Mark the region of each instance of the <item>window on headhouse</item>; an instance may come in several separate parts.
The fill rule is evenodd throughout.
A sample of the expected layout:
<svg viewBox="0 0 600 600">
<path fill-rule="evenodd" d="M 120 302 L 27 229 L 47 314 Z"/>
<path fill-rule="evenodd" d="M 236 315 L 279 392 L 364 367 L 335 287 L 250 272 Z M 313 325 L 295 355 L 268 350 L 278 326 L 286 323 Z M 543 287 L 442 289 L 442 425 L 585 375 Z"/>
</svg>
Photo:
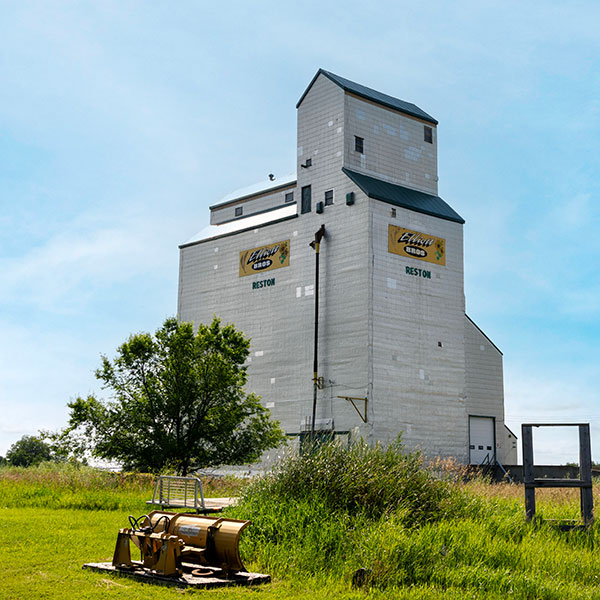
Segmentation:
<svg viewBox="0 0 600 600">
<path fill-rule="evenodd" d="M 293 202 L 294 198 L 294 196 L 293 192 L 289 192 L 285 194 L 285 203 Z"/>
<path fill-rule="evenodd" d="M 362 154 L 364 153 L 364 138 L 356 136 L 355 137 L 355 151 Z"/>
<path fill-rule="evenodd" d="M 235 208 L 235 216 L 241 216 L 243 213 L 243 207 L 240 206 Z"/>
<path fill-rule="evenodd" d="M 424 141 L 429 143 L 433 143 L 433 141 L 432 128 L 428 126 L 424 126 Z"/>
<path fill-rule="evenodd" d="M 311 212 L 311 185 L 302 187 L 301 192 L 301 212 L 302 214 L 306 213 Z"/>
<path fill-rule="evenodd" d="M 325 191 L 324 202 L 325 206 L 328 206 L 333 204 L 334 197 L 333 194 L 333 190 L 327 190 L 329 191 Z"/>
</svg>

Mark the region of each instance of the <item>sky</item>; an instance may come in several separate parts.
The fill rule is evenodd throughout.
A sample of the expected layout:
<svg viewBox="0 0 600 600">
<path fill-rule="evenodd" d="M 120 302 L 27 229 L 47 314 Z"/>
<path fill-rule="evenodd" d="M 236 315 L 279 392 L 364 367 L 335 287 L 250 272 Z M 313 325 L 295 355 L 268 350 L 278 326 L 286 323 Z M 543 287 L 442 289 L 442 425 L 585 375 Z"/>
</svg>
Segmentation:
<svg viewBox="0 0 600 600">
<path fill-rule="evenodd" d="M 591 422 L 593 459 L 600 461 L 600 412 L 598 344 L 600 340 L 600 280 L 596 261 L 600 248 L 600 3 L 593 1 L 406 1 L 306 0 L 301 3 L 222 1 L 0 1 L 0 429 L 0 456 L 20 437 L 66 426 L 69 400 L 91 393 L 106 397 L 94 375 L 102 354 L 111 356 L 131 332 L 156 330 L 177 308 L 179 245 L 208 224 L 208 207 L 233 190 L 295 170 L 296 103 L 319 67 L 417 105 L 438 120 L 439 194 L 465 219 L 465 290 L 468 313 L 504 353 L 506 423 L 519 436 L 522 422 Z M 556 464 L 577 460 L 577 439 L 568 428 L 536 431 L 536 463 Z"/>
</svg>

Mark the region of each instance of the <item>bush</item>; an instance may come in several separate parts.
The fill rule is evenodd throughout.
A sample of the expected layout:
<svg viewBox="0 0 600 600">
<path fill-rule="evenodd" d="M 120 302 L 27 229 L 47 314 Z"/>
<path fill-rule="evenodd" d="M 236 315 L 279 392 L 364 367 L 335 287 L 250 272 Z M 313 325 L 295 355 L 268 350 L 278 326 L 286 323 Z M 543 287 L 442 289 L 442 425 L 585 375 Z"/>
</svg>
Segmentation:
<svg viewBox="0 0 600 600">
<path fill-rule="evenodd" d="M 410 524 L 417 525 L 439 518 L 445 514 L 454 494 L 450 485 L 434 478 L 422 467 L 422 455 L 418 452 L 406 452 L 400 440 L 384 449 L 380 444 L 372 447 L 361 440 L 347 448 L 337 443 L 330 443 L 319 447 L 309 454 L 292 456 L 281 462 L 270 474 L 259 479 L 245 492 L 248 498 L 259 496 L 267 503 L 269 498 L 276 498 L 278 502 L 286 501 L 297 502 L 303 499 L 318 499 L 325 510 L 355 515 L 362 513 L 371 518 L 377 518 L 384 514 L 401 510 Z"/>
<path fill-rule="evenodd" d="M 271 473 L 251 483 L 238 506 L 228 510 L 228 515 L 252 520 L 252 527 L 241 539 L 240 549 L 248 567 L 280 577 L 292 578 L 324 589 L 332 581 L 343 580 L 349 588 L 353 581 L 366 588 L 389 589 L 399 597 L 413 597 L 408 590 L 422 589 L 424 598 L 438 598 L 440 590 L 457 592 L 451 597 L 545 599 L 597 597 L 597 576 L 594 565 L 600 522 L 588 531 L 565 533 L 551 526 L 526 522 L 522 502 L 500 497 L 506 485 L 492 486 L 479 479 L 477 489 L 486 491 L 484 495 L 473 493 L 473 486 L 436 478 L 421 467 L 421 456 L 417 453 L 407 453 L 399 443 L 385 449 L 360 443 L 347 449 L 334 445 L 325 446 L 306 456 L 294 456 L 285 460 Z"/>
<path fill-rule="evenodd" d="M 356 568 L 377 562 L 381 532 L 393 528 L 402 540 L 410 539 L 411 532 L 451 515 L 463 513 L 468 502 L 465 495 L 449 482 L 439 481 L 422 468 L 422 456 L 417 452 L 407 453 L 399 442 L 386 448 L 379 446 L 371 447 L 361 441 L 347 448 L 335 443 L 318 447 L 313 453 L 286 458 L 270 473 L 253 481 L 245 491 L 238 506 L 228 511 L 228 515 L 252 520 L 251 534 L 241 538 L 241 550 L 246 559 L 254 562 L 257 568 L 280 574 L 340 576 L 348 580 Z"/>
</svg>

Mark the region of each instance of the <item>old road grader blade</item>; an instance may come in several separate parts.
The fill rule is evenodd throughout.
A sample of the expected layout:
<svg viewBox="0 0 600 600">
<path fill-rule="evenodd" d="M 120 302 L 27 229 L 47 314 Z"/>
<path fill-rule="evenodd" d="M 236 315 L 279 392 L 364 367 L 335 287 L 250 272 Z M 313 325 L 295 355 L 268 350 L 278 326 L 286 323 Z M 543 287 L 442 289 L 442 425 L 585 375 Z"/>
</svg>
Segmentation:
<svg viewBox="0 0 600 600">
<path fill-rule="evenodd" d="M 155 511 L 137 518 L 129 517 L 130 527 L 119 530 L 112 563 L 98 563 L 83 565 L 90 569 L 115 571 L 144 580 L 160 579 L 163 583 L 169 579 L 175 584 L 185 587 L 211 587 L 210 581 L 215 585 L 247 585 L 271 581 L 269 576 L 253 573 L 247 573 L 239 553 L 239 541 L 242 531 L 249 525 L 250 521 L 203 516 L 196 514 Z M 141 553 L 141 561 L 134 561 L 131 557 L 131 541 Z"/>
</svg>

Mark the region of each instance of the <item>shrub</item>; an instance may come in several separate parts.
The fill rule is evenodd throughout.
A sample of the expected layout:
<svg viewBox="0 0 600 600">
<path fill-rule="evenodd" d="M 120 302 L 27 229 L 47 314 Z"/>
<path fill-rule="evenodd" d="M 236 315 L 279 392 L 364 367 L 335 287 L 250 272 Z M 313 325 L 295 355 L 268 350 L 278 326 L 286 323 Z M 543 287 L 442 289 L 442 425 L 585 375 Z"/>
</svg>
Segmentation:
<svg viewBox="0 0 600 600">
<path fill-rule="evenodd" d="M 246 492 L 246 497 L 253 498 L 259 496 L 266 502 L 272 499 L 295 502 L 305 499 L 318 499 L 325 510 L 356 515 L 362 513 L 371 518 L 377 518 L 386 513 L 401 510 L 410 524 L 417 525 L 444 515 L 455 494 L 452 487 L 445 482 L 437 480 L 422 468 L 422 455 L 418 452 L 406 452 L 400 440 L 385 448 L 380 445 L 372 447 L 361 440 L 347 448 L 337 443 L 326 444 L 315 449 L 312 453 L 292 456 L 284 460 L 269 474 L 257 480 Z"/>
<path fill-rule="evenodd" d="M 374 565 L 377 561 L 381 532 L 394 528 L 403 544 L 416 531 L 447 516 L 460 514 L 468 509 L 469 501 L 457 487 L 448 482 L 438 480 L 422 468 L 422 456 L 417 452 L 407 452 L 399 441 L 386 448 L 379 446 L 371 447 L 361 441 L 347 448 L 334 443 L 315 448 L 310 454 L 289 456 L 270 473 L 253 481 L 244 492 L 240 504 L 227 512 L 230 516 L 252 520 L 252 533 L 241 538 L 241 550 L 246 559 L 254 562 L 257 567 L 279 574 L 339 576 L 351 580 L 353 571 L 365 564 Z M 397 577 L 384 576 L 381 581 L 397 581 Z"/>
</svg>

